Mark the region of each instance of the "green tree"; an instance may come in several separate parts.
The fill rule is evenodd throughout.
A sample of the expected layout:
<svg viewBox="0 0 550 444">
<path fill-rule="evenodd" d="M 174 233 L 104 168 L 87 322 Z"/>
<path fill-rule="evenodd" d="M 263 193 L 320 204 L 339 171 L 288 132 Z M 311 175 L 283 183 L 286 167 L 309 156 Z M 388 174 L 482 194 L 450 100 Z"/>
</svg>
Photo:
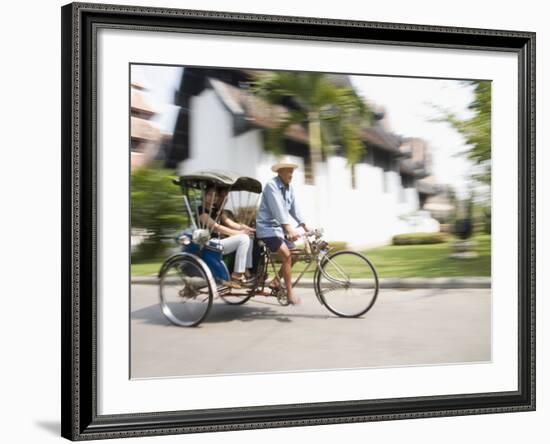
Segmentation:
<svg viewBox="0 0 550 444">
<path fill-rule="evenodd" d="M 433 121 L 445 122 L 458 131 L 463 137 L 468 148 L 464 153 L 467 157 L 479 166 L 479 171 L 473 174 L 473 178 L 485 184 L 490 184 L 491 180 L 491 81 L 484 81 L 477 80 L 463 82 L 473 88 L 473 99 L 467 108 L 472 112 L 472 116 L 468 118 L 459 118 L 456 113 L 448 110 L 439 109 L 443 115 Z"/>
<path fill-rule="evenodd" d="M 140 244 L 136 253 L 136 259 L 140 260 L 158 258 L 164 251 L 165 246 L 163 240 L 165 236 L 180 228 L 188 221 L 183 210 L 182 197 L 179 188 L 172 183 L 173 172 L 153 166 L 135 169 L 131 175 L 131 228 L 146 230 L 147 236 L 144 241 Z"/>
<path fill-rule="evenodd" d="M 300 124 L 307 123 L 308 127 L 310 155 L 313 164 L 320 162 L 322 158 L 322 152 L 329 152 L 337 145 L 341 145 L 348 162 L 352 164 L 358 161 L 364 149 L 361 137 L 361 129 L 370 119 L 372 114 L 363 100 L 349 87 L 338 86 L 322 73 L 298 73 L 282 72 L 263 72 L 258 74 L 252 84 L 252 91 L 260 97 L 272 104 L 279 104 L 286 98 L 292 98 L 298 106 L 279 116 L 276 128 L 267 130 L 266 149 L 276 152 L 280 151 L 282 139 L 288 127 L 294 124 Z"/>
</svg>

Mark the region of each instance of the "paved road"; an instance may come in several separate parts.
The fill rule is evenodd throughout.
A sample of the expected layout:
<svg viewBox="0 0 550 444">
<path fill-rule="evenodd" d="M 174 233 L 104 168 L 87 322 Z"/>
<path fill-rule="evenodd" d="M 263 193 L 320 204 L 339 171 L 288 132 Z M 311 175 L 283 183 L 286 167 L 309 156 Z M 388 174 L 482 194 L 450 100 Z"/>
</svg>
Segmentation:
<svg viewBox="0 0 550 444">
<path fill-rule="evenodd" d="M 489 289 L 444 289 L 382 290 L 375 305 L 363 318 L 345 319 L 336 317 L 318 303 L 312 289 L 298 289 L 303 305 L 283 307 L 273 298 L 254 298 L 242 306 L 228 306 L 218 299 L 204 322 L 196 328 L 183 328 L 172 325 L 161 313 L 157 300 L 157 287 L 150 285 L 132 285 L 131 362 L 132 378 L 138 378 L 281 371 L 411 365 L 491 361 L 491 298 Z"/>
</svg>

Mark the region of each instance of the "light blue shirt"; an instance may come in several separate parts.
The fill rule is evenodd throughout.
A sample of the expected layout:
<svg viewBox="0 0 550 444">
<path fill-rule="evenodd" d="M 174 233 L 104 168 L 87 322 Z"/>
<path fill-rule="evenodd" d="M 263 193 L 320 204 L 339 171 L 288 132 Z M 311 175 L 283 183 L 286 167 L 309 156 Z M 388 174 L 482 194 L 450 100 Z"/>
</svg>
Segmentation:
<svg viewBox="0 0 550 444">
<path fill-rule="evenodd" d="M 256 218 L 256 234 L 257 238 L 275 237 L 284 238 L 283 224 L 291 224 L 290 215 L 299 224 L 305 223 L 296 205 L 296 201 L 294 189 L 291 185 L 285 185 L 280 178 L 277 176 L 268 181 L 263 190 L 259 207 Z"/>
</svg>

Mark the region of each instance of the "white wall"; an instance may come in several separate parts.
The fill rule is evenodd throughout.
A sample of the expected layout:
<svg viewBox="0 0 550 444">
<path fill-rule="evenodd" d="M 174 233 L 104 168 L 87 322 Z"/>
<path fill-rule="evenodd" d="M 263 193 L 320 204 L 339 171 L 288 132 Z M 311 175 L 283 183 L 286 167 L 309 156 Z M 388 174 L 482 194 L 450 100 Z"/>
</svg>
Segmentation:
<svg viewBox="0 0 550 444">
<path fill-rule="evenodd" d="M 3 12 L 6 19 L 1 27 L 3 68 L 2 141 L 4 159 L 0 181 L 3 209 L 1 225 L 3 235 L 1 340 L 2 358 L 0 385 L 3 441 L 11 443 L 66 443 L 59 437 L 60 399 L 60 280 L 60 218 L 59 55 L 60 7 L 65 1 L 6 2 Z M 278 14 L 333 17 L 337 18 L 537 31 L 538 91 L 537 95 L 538 147 L 538 282 L 538 411 L 529 413 L 457 417 L 340 425 L 116 440 L 112 443 L 261 443 L 302 442 L 462 444 L 469 443 L 546 443 L 550 418 L 548 372 L 548 328 L 545 321 L 550 318 L 549 305 L 544 298 L 548 293 L 547 255 L 549 238 L 540 228 L 548 225 L 550 204 L 540 196 L 548 195 L 549 179 L 540 174 L 548 168 L 548 157 L 542 149 L 548 136 L 547 126 L 550 95 L 542 70 L 550 63 L 550 39 L 547 27 L 550 18 L 542 2 L 531 0 L 520 2 L 484 2 L 464 0 L 450 7 L 447 2 L 419 0 L 414 2 L 391 0 L 373 3 L 342 0 L 335 2 L 298 2 L 294 0 L 279 0 L 275 2 L 196 0 L 116 0 L 117 3 Z M 28 267 L 20 266 L 31 251 L 41 253 L 43 260 L 35 261 L 30 276 Z M 33 101 L 49 107 L 48 112 L 28 117 Z M 33 131 L 29 134 L 29 121 L 33 123 Z"/>
<path fill-rule="evenodd" d="M 212 89 L 206 89 L 198 96 L 192 97 L 190 101 L 190 109 L 194 111 L 189 114 L 189 158 L 180 167 L 182 174 L 207 169 L 221 169 L 225 165 L 232 165 L 232 122 L 230 113 L 224 108 L 216 94 Z"/>
<path fill-rule="evenodd" d="M 262 148 L 261 134 L 259 130 L 252 130 L 234 137 L 233 124 L 233 117 L 216 94 L 212 89 L 205 89 L 200 95 L 192 97 L 190 104 L 190 144 L 189 159 L 180 164 L 180 172 L 187 173 L 204 169 L 219 169 L 232 171 L 252 177 L 257 177 L 257 170 L 264 157 Z"/>
</svg>

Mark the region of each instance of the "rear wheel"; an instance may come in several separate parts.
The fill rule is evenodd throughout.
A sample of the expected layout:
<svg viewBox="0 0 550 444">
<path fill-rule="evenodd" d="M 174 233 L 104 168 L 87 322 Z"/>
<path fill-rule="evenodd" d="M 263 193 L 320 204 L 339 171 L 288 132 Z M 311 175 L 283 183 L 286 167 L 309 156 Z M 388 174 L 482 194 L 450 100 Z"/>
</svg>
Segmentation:
<svg viewBox="0 0 550 444">
<path fill-rule="evenodd" d="M 161 308 L 164 315 L 173 323 L 180 326 L 191 327 L 196 326 L 204 320 L 210 310 L 216 289 L 215 283 L 209 270 L 201 260 L 190 255 L 173 259 L 169 264 L 165 266 L 160 276 L 159 290 Z"/>
<path fill-rule="evenodd" d="M 220 295 L 224 302 L 230 305 L 241 305 L 245 303 L 258 293 L 264 289 L 268 265 L 267 256 L 268 253 L 264 250 L 259 255 L 257 263 L 253 270 L 254 274 L 254 281 L 250 287 L 237 290 L 234 290 L 230 293 Z"/>
<path fill-rule="evenodd" d="M 350 251 L 340 251 L 324 257 L 314 279 L 316 294 L 324 305 L 333 313 L 342 317 L 358 317 L 366 313 L 374 304 L 378 294 L 379 286 L 377 273 L 373 265 L 366 257 L 359 253 Z"/>
<path fill-rule="evenodd" d="M 259 279 L 263 272 L 261 271 L 265 266 L 262 256 L 258 265 L 256 269 L 256 273 L 254 277 L 255 280 L 249 286 L 238 289 L 233 289 L 227 293 L 220 293 L 220 296 L 225 303 L 229 305 L 241 305 L 245 303 L 252 298 L 255 294 L 260 282 Z"/>
</svg>

